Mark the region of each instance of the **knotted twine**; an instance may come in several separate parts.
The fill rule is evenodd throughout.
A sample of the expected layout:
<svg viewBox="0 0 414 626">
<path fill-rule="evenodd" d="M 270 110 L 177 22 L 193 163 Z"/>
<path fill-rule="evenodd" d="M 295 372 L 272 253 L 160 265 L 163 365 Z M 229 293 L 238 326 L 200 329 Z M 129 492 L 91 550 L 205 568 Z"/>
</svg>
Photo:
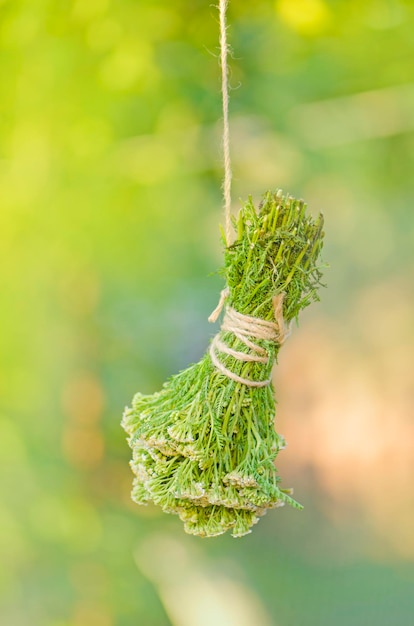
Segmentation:
<svg viewBox="0 0 414 626">
<path fill-rule="evenodd" d="M 240 313 L 231 307 L 227 306 L 220 332 L 216 334 L 211 343 L 209 352 L 213 364 L 220 372 L 232 380 L 250 387 L 264 387 L 271 383 L 271 377 L 262 381 L 257 381 L 239 376 L 226 367 L 221 361 L 218 355 L 220 353 L 229 355 L 242 362 L 256 362 L 265 364 L 269 362 L 269 353 L 265 348 L 256 343 L 251 339 L 270 341 L 282 345 L 290 333 L 290 328 L 286 326 L 283 316 L 283 306 L 284 292 L 273 297 L 273 304 L 275 321 L 270 321 Z M 232 349 L 220 339 L 222 331 L 231 333 L 250 350 L 246 353 Z M 225 301 L 229 294 L 229 288 L 222 290 L 219 303 L 208 319 L 211 322 L 215 322 L 220 314 Z"/>
</svg>

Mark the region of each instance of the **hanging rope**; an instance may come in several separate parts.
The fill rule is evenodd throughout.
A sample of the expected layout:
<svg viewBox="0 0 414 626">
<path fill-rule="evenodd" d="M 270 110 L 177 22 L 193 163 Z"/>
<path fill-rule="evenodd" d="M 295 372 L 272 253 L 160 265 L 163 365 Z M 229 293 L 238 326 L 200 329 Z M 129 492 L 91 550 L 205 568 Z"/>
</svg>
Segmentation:
<svg viewBox="0 0 414 626">
<path fill-rule="evenodd" d="M 226 13 L 228 4 L 228 0 L 220 0 L 219 8 L 220 16 L 220 40 L 221 60 L 222 82 L 222 97 L 223 119 L 223 137 L 222 141 L 224 162 L 224 174 L 223 189 L 224 201 L 226 246 L 229 246 L 231 242 L 231 236 L 232 232 L 231 225 L 231 185 L 232 177 L 230 153 L 229 114 L 229 98 L 228 75 L 228 66 L 227 61 L 229 50 L 227 39 L 227 32 Z"/>
</svg>

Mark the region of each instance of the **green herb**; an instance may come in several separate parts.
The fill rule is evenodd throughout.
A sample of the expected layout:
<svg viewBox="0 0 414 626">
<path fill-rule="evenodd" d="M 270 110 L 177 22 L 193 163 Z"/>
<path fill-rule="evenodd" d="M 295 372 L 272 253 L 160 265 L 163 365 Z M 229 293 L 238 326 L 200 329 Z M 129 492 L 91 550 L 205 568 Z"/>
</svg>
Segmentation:
<svg viewBox="0 0 414 626">
<path fill-rule="evenodd" d="M 168 380 L 161 391 L 149 396 L 138 393 L 133 400 L 132 407 L 125 410 L 122 424 L 128 435 L 133 454 L 131 466 L 135 475 L 131 497 L 139 504 L 156 503 L 166 512 L 178 514 L 187 532 L 204 537 L 212 537 L 230 530 L 234 537 L 244 536 L 268 509 L 288 504 L 302 508 L 291 496 L 292 490 L 281 488 L 274 461 L 286 442 L 274 429 L 275 403 L 270 377 L 283 337 L 282 324 L 289 325 L 302 309 L 318 298 L 317 290 L 321 283 L 319 259 L 324 234 L 322 214 L 315 220 L 306 214 L 306 204 L 279 192 L 267 193 L 257 211 L 250 198 L 234 222 L 237 240 L 225 250 L 224 274 L 227 284 L 227 312 L 238 312 L 242 325 L 251 318 L 264 320 L 266 328 L 275 327 L 275 302 L 283 307 L 283 318 L 276 327 L 278 333 L 271 337 L 229 330 L 229 323 L 223 325 L 211 348 L 201 360 Z M 212 353 L 219 362 L 220 368 L 212 361 Z"/>
</svg>

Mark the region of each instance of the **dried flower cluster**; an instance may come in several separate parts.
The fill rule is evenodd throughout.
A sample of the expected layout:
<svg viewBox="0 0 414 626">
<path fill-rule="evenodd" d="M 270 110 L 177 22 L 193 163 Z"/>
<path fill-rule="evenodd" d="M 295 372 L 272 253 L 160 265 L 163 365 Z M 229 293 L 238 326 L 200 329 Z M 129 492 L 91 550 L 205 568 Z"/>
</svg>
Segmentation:
<svg viewBox="0 0 414 626">
<path fill-rule="evenodd" d="M 216 368 L 208 351 L 200 362 L 175 375 L 165 383 L 161 391 L 149 396 L 138 393 L 133 400 L 132 407 L 125 410 L 122 424 L 128 435 L 133 454 L 131 466 L 135 475 L 131 497 L 139 504 L 156 503 L 166 512 L 178 514 L 188 533 L 206 537 L 216 536 L 230 530 L 234 537 L 244 536 L 267 510 L 287 503 L 302 508 L 291 496 L 291 490 L 281 488 L 274 461 L 278 453 L 285 445 L 284 439 L 274 429 L 275 403 L 272 385 L 253 387 L 234 380 Z M 274 297 L 283 293 L 283 319 L 287 325 L 311 302 L 318 299 L 317 291 L 321 278 L 319 259 L 323 238 L 323 216 L 314 220 L 306 214 L 306 204 L 280 192 L 266 194 L 257 211 L 250 199 L 241 210 L 235 224 L 238 239 L 226 249 L 224 273 L 228 287 L 227 306 L 244 315 L 274 322 Z M 228 347 L 219 355 L 223 366 L 237 377 L 259 382 L 268 380 L 281 343 L 275 340 L 253 338 L 255 344 L 268 358 L 248 361 L 236 356 L 249 353 L 250 349 L 238 334 L 222 328 L 219 335 L 220 345 Z"/>
</svg>

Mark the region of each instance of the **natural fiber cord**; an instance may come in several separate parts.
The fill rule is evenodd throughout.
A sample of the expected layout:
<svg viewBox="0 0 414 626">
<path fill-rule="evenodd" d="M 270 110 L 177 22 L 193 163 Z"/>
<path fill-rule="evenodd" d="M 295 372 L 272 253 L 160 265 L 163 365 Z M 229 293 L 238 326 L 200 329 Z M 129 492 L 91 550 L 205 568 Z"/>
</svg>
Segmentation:
<svg viewBox="0 0 414 626">
<path fill-rule="evenodd" d="M 291 489 L 282 489 L 273 461 L 286 442 L 274 429 L 275 402 L 271 376 L 272 368 L 293 319 L 297 319 L 299 311 L 316 299 L 321 277 L 319 258 L 323 237 L 323 217 L 313 219 L 306 214 L 306 205 L 280 192 L 265 195 L 258 210 L 250 199 L 238 214 L 236 241 L 225 249 L 225 266 L 223 271 L 228 287 L 222 293 L 219 304 L 209 319 L 215 322 L 226 302 L 226 311 L 221 328 L 201 361 L 172 377 L 158 393 L 148 396 L 137 393 L 131 407 L 125 410 L 123 422 L 133 452 L 131 466 L 135 475 L 132 497 L 139 504 L 156 503 L 166 512 L 177 514 L 184 523 L 186 532 L 204 537 L 216 536 L 229 530 L 235 538 L 246 534 L 267 510 L 288 503 L 296 507 L 301 507 L 291 496 Z"/>
<path fill-rule="evenodd" d="M 228 67 L 227 61 L 229 50 L 227 39 L 227 24 L 226 15 L 228 4 L 228 0 L 220 0 L 219 8 L 220 20 L 220 51 L 222 79 L 222 97 L 223 119 L 223 136 L 222 143 L 223 147 L 224 169 L 224 179 L 223 184 L 224 200 L 225 224 L 226 244 L 230 246 L 231 240 L 231 183 L 232 177 L 230 151 L 229 107 Z"/>
<path fill-rule="evenodd" d="M 252 339 L 277 342 L 280 346 L 289 334 L 285 327 L 282 313 L 284 293 L 276 295 L 273 300 L 276 322 L 263 320 L 263 319 L 241 314 L 231 307 L 227 307 L 225 316 L 221 327 L 221 331 L 232 333 L 242 344 L 248 348 L 249 352 L 242 352 L 234 350 L 221 340 L 220 333 L 215 336 L 210 346 L 210 355 L 212 362 L 219 371 L 236 382 L 252 387 L 262 387 L 271 383 L 271 377 L 262 381 L 256 381 L 239 376 L 223 365 L 219 358 L 217 353 L 227 354 L 239 361 L 265 363 L 269 363 L 269 355 L 265 348 L 252 341 Z"/>
</svg>

